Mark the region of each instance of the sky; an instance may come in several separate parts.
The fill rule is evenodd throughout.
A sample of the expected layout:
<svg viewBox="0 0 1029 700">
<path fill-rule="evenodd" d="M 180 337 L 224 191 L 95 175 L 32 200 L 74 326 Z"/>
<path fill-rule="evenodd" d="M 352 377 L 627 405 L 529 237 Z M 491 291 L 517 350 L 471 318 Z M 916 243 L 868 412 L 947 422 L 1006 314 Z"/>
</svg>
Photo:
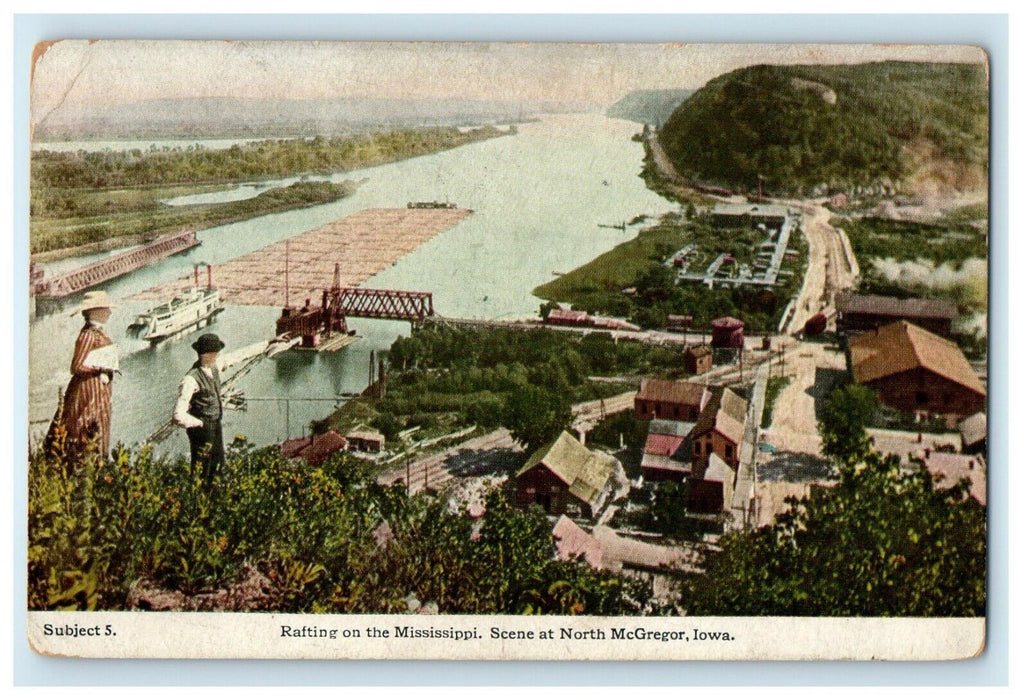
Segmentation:
<svg viewBox="0 0 1029 700">
<path fill-rule="evenodd" d="M 608 105 L 635 89 L 699 88 L 711 79 L 733 69 L 758 63 L 854 63 L 886 59 L 974 62 L 983 60 L 983 54 L 973 46 L 694 44 L 392 43 L 205 41 L 68 41 L 37 45 L 32 80 L 32 113 L 34 121 L 61 107 L 158 99 L 222 97 L 300 99 L 352 97 L 405 99 L 456 98 L 531 101 L 581 101 Z"/>
</svg>

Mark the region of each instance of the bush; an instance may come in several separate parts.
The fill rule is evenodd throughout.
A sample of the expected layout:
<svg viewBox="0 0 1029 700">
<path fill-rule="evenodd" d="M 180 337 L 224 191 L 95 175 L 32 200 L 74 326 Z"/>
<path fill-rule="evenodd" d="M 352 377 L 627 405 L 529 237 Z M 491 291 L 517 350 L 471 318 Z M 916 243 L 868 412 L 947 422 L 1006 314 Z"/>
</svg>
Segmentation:
<svg viewBox="0 0 1029 700">
<path fill-rule="evenodd" d="M 223 472 L 208 492 L 184 460 L 157 459 L 147 447 L 133 453 L 119 446 L 108 463 L 91 454 L 79 464 L 34 453 L 30 462 L 29 495 L 28 604 L 32 610 L 124 610 L 131 585 L 140 578 L 189 595 L 227 587 L 250 565 L 265 573 L 271 583 L 265 595 L 239 601 L 234 609 L 303 612 L 384 613 L 406 611 L 405 598 L 412 593 L 422 601 L 435 601 L 442 612 L 489 613 L 622 614 L 638 611 L 646 595 L 615 575 L 597 572 L 578 562 L 555 562 L 549 523 L 540 511 L 516 511 L 496 489 L 486 496 L 487 514 L 475 524 L 463 510 L 452 514 L 446 501 L 425 493 L 409 498 L 402 488 L 381 488 L 370 479 L 367 464 L 339 452 L 318 468 L 283 458 L 274 447 L 257 450 L 241 443 L 232 447 Z"/>
</svg>

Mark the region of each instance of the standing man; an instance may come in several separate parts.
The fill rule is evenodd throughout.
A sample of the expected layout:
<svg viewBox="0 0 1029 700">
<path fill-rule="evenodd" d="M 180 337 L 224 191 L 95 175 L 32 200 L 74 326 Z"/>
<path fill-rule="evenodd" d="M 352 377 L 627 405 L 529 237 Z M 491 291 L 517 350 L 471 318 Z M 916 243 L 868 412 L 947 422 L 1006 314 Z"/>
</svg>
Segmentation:
<svg viewBox="0 0 1029 700">
<path fill-rule="evenodd" d="M 216 334 L 208 333 L 201 336 L 191 345 L 198 354 L 198 360 L 186 374 L 181 383 L 173 417 L 174 422 L 186 429 L 190 444 L 191 464 L 200 469 L 205 487 L 210 488 L 214 478 L 224 463 L 224 451 L 221 420 L 223 412 L 218 354 L 226 346 Z"/>
</svg>

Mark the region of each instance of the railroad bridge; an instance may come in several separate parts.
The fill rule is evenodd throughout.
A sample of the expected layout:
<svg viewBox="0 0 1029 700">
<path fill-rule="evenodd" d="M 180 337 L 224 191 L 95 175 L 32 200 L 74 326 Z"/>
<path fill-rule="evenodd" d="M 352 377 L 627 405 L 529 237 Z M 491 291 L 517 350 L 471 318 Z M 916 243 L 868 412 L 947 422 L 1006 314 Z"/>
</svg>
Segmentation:
<svg viewBox="0 0 1029 700">
<path fill-rule="evenodd" d="M 187 250 L 200 244 L 195 231 L 189 230 L 158 239 L 150 244 L 115 255 L 48 280 L 44 279 L 39 273 L 33 271 L 32 284 L 32 291 L 40 297 L 58 299 L 80 292 L 128 273 L 156 261 Z"/>
<path fill-rule="evenodd" d="M 434 316 L 432 294 L 428 292 L 352 287 L 339 288 L 338 311 L 347 317 L 354 317 L 409 321 L 413 323 L 422 323 L 428 318 Z"/>
</svg>

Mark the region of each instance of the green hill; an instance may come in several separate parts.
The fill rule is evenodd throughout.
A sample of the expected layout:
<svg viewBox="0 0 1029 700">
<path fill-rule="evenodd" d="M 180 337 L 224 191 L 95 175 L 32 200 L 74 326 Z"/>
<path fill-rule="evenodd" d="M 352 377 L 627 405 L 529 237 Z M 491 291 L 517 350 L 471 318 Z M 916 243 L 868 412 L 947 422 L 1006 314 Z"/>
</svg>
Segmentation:
<svg viewBox="0 0 1029 700">
<path fill-rule="evenodd" d="M 624 119 L 641 123 L 657 125 L 663 124 L 687 98 L 694 94 L 694 90 L 665 89 L 663 90 L 638 90 L 629 93 L 608 108 L 606 116 L 613 118 Z"/>
<path fill-rule="evenodd" d="M 659 132 L 659 140 L 678 170 L 683 176 L 750 191 L 762 175 L 768 191 L 783 194 L 806 193 L 826 188 L 853 191 L 859 187 L 882 187 L 904 191 L 985 189 L 988 158 L 989 93 L 985 65 L 887 62 L 856 65 L 820 66 L 751 66 L 714 78 L 679 107 Z"/>
</svg>

